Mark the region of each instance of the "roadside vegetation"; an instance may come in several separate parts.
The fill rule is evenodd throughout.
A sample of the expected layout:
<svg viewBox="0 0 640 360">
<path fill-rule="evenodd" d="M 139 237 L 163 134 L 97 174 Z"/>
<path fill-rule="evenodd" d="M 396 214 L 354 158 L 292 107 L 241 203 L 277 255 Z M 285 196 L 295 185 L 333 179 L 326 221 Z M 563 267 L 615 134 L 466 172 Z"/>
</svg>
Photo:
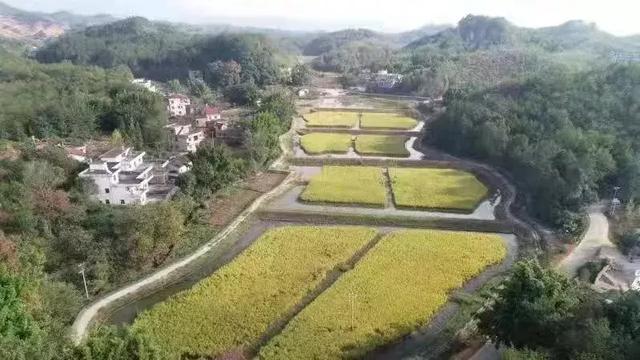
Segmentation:
<svg viewBox="0 0 640 360">
<path fill-rule="evenodd" d="M 355 143 L 355 151 L 361 155 L 399 157 L 408 157 L 410 154 L 406 147 L 406 144 L 410 137 L 391 135 L 357 135 Z"/>
<path fill-rule="evenodd" d="M 352 136 L 349 134 L 314 133 L 313 133 L 312 133 L 301 136 L 300 140 L 300 144 L 303 150 L 308 154 L 343 154 L 348 152 L 352 145 Z"/>
<path fill-rule="evenodd" d="M 317 111 L 304 115 L 304 118 L 308 127 L 324 127 L 347 128 L 352 128 L 356 126 L 358 122 L 358 113 L 354 112 L 325 111 Z"/>
<path fill-rule="evenodd" d="M 367 112 L 362 115 L 360 122 L 360 127 L 363 129 L 386 129 L 409 130 L 414 128 L 417 126 L 418 122 L 414 119 L 404 115 L 388 113 L 369 113 Z"/>
<path fill-rule="evenodd" d="M 268 231 L 250 247 L 228 264 L 190 290 L 174 297 L 140 316 L 133 327 L 147 334 L 170 353 L 178 357 L 183 354 L 201 355 L 214 357 L 221 356 L 234 351 L 252 348 L 267 329 L 321 282 L 327 273 L 348 259 L 376 235 L 376 230 L 359 227 L 300 227 L 278 227 Z"/>
<path fill-rule="evenodd" d="M 430 319 L 446 302 L 451 291 L 458 288 L 484 270 L 487 266 L 498 263 L 506 256 L 506 250 L 502 239 L 497 235 L 473 233 L 415 230 L 405 230 L 392 233 L 383 238 L 362 260 L 301 312 L 289 323 L 282 333 L 271 340 L 260 352 L 261 359 L 324 359 L 359 358 L 377 347 L 399 338 L 428 323 Z"/>
<path fill-rule="evenodd" d="M 499 288 L 494 302 L 487 307 L 479 316 L 478 327 L 482 335 L 487 336 L 496 344 L 512 348 L 510 359 L 602 359 L 623 360 L 640 358 L 640 294 L 634 290 L 624 294 L 611 293 L 602 295 L 552 270 L 542 268 L 538 263 L 531 261 L 517 263 L 510 277 Z"/>
<path fill-rule="evenodd" d="M 395 203 L 397 207 L 424 209 L 430 209 L 450 211 L 473 212 L 480 202 L 488 196 L 488 189 L 474 175 L 464 171 L 449 169 L 426 168 L 422 169 L 412 168 L 388 168 Z"/>
<path fill-rule="evenodd" d="M 313 177 L 300 196 L 301 200 L 310 202 L 323 203 L 329 203 L 341 205 L 360 205 L 376 207 L 385 207 L 387 192 L 384 177 L 381 168 L 375 167 L 341 166 L 324 166 L 319 174 Z"/>
</svg>

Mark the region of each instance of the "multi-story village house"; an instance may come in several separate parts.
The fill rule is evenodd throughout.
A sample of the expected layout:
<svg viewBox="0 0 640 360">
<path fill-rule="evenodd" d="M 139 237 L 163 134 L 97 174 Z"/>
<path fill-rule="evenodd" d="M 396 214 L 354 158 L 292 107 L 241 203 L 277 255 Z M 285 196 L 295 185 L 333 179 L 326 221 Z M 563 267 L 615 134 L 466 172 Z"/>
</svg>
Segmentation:
<svg viewBox="0 0 640 360">
<path fill-rule="evenodd" d="M 171 116 L 176 117 L 180 117 L 188 115 L 190 109 L 191 103 L 190 99 L 186 96 L 181 94 L 171 94 L 167 96 L 168 102 L 167 110 Z"/>
<path fill-rule="evenodd" d="M 202 141 L 204 140 L 205 136 L 203 131 L 192 127 L 190 123 L 180 122 L 176 122 L 168 125 L 166 127 L 169 131 L 170 136 L 172 137 L 171 140 L 174 146 L 174 150 L 180 152 L 195 152 Z"/>
<path fill-rule="evenodd" d="M 154 167 L 144 163 L 143 159 L 146 152 L 137 152 L 129 148 L 120 149 L 116 148 L 109 151 L 100 156 L 99 161 L 93 161 L 89 164 L 89 168 L 83 171 L 79 175 L 80 177 L 89 178 L 96 184 L 96 190 L 94 196 L 101 202 L 108 204 L 143 204 L 147 203 L 147 193 L 149 189 L 149 183 L 153 176 L 151 170 Z"/>
</svg>

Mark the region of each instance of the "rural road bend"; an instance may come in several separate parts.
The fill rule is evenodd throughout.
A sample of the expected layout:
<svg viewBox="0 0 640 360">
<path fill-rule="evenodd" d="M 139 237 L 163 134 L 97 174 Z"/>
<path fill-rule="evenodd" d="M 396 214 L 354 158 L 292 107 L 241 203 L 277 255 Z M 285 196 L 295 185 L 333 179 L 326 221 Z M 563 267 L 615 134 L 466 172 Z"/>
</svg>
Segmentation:
<svg viewBox="0 0 640 360">
<path fill-rule="evenodd" d="M 560 262 L 558 268 L 572 277 L 577 275 L 578 269 L 583 265 L 594 258 L 600 248 L 604 246 L 609 247 L 614 247 L 613 243 L 609 240 L 609 224 L 601 206 L 593 206 L 588 210 L 589 226 L 582 239 L 569 255 Z"/>
<path fill-rule="evenodd" d="M 211 240 L 189 256 L 183 259 L 144 277 L 138 281 L 122 288 L 101 298 L 82 309 L 72 325 L 71 332 L 71 337 L 74 343 L 78 344 L 82 342 L 86 335 L 92 322 L 101 310 L 107 307 L 114 302 L 120 300 L 145 288 L 153 284 L 164 280 L 175 272 L 203 256 L 208 252 L 233 231 L 252 213 L 265 201 L 286 188 L 286 184 L 292 179 L 291 174 L 276 187 L 269 192 L 264 194 L 253 202 L 250 207 L 246 209 L 231 223 Z"/>
</svg>

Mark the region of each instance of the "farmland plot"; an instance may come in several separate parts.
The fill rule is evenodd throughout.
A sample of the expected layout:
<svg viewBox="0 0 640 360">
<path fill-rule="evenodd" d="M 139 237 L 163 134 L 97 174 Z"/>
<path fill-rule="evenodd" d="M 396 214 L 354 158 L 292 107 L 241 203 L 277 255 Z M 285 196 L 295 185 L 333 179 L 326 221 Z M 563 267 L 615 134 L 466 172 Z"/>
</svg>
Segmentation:
<svg viewBox="0 0 640 360">
<path fill-rule="evenodd" d="M 308 122 L 305 124 L 309 127 L 323 127 L 346 128 L 352 128 L 357 125 L 359 118 L 358 114 L 354 112 L 322 111 L 314 112 L 304 115 L 304 119 Z"/>
<path fill-rule="evenodd" d="M 406 148 L 406 143 L 410 138 L 405 136 L 381 135 L 360 135 L 356 137 L 355 150 L 358 154 L 363 155 L 385 156 L 396 157 L 406 157 L 410 155 L 409 151 Z"/>
<path fill-rule="evenodd" d="M 330 153 L 337 154 L 346 153 L 352 145 L 352 136 L 348 134 L 315 133 L 307 134 L 301 137 L 300 144 L 304 151 L 308 154 L 323 154 Z"/>
<path fill-rule="evenodd" d="M 373 167 L 345 166 L 326 166 L 322 168 L 321 173 L 313 177 L 305 189 L 300 196 L 301 200 L 312 202 L 361 205 L 377 207 L 384 207 L 386 203 L 386 196 L 387 192 L 384 177 L 381 168 Z"/>
<path fill-rule="evenodd" d="M 299 226 L 275 228 L 267 232 L 234 260 L 192 289 L 172 298 L 140 316 L 134 327 L 150 335 L 159 344 L 177 358 L 183 354 L 200 355 L 216 357 L 234 350 L 253 347 L 270 325 L 281 317 L 322 281 L 327 272 L 346 261 L 376 235 L 376 230 L 360 227 L 322 227 Z"/>
<path fill-rule="evenodd" d="M 407 130 L 415 128 L 418 122 L 414 119 L 403 115 L 390 113 L 363 113 L 360 123 L 360 127 L 364 129 L 390 129 Z"/>
<path fill-rule="evenodd" d="M 489 189 L 472 174 L 464 171 L 452 169 L 420 168 L 389 168 L 389 175 L 395 203 L 399 207 L 464 212 L 472 212 L 487 195 Z"/>
<path fill-rule="evenodd" d="M 387 235 L 349 272 L 344 275 L 330 288 L 317 298 L 291 321 L 280 335 L 273 338 L 260 352 L 261 359 L 337 359 L 359 357 L 384 344 L 397 339 L 426 324 L 447 301 L 449 293 L 482 272 L 487 266 L 498 263 L 507 255 L 503 240 L 497 235 L 474 233 L 425 230 L 404 230 Z"/>
</svg>

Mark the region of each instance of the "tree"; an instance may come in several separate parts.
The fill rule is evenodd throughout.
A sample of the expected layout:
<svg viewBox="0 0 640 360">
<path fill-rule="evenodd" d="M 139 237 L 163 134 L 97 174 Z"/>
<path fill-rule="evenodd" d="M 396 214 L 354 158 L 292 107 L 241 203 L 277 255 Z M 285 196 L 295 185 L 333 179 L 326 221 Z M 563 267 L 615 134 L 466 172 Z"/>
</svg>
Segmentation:
<svg viewBox="0 0 640 360">
<path fill-rule="evenodd" d="M 243 160 L 234 158 L 226 146 L 216 146 L 207 144 L 199 147 L 195 153 L 190 155 L 190 159 L 193 163 L 191 171 L 181 176 L 178 183 L 185 191 L 197 198 L 210 195 L 241 178 L 245 171 L 245 164 Z"/>
<path fill-rule="evenodd" d="M 566 277 L 551 270 L 543 269 L 537 262 L 531 261 L 517 263 L 510 278 L 504 283 L 504 287 L 499 290 L 494 304 L 480 315 L 479 330 L 491 338 L 494 343 L 521 348 L 553 347 L 564 331 L 575 307 L 578 302 L 576 286 Z"/>
<path fill-rule="evenodd" d="M 291 84 L 294 86 L 301 86 L 306 85 L 310 82 L 311 78 L 311 72 L 309 67 L 305 64 L 296 64 L 291 71 Z"/>
<path fill-rule="evenodd" d="M 231 103 L 242 106 L 243 105 L 255 104 L 259 96 L 259 89 L 254 83 L 250 82 L 246 82 L 241 84 L 230 86 L 224 89 L 224 95 Z"/>
<path fill-rule="evenodd" d="M 207 65 L 207 82 L 213 87 L 218 87 L 225 88 L 231 86 L 238 85 L 241 81 L 242 66 L 237 62 L 233 60 L 225 61 L 218 60 Z"/>
<path fill-rule="evenodd" d="M 137 268 L 144 268 L 150 266 L 156 267 L 163 263 L 173 250 L 184 239 L 184 216 L 172 202 L 162 202 L 133 208 L 121 215 L 117 225 L 120 230 L 120 240 L 125 242 L 130 266 Z"/>
<path fill-rule="evenodd" d="M 0 268 L 0 315 L 0 337 L 15 338 L 21 340 L 25 340 L 32 336 L 37 331 L 32 319 L 21 299 L 24 284 L 23 280 L 15 276 L 10 275 L 5 270 Z"/>
<path fill-rule="evenodd" d="M 92 333 L 85 343 L 75 350 L 75 359 L 82 360 L 163 360 L 168 359 L 168 355 L 165 353 L 146 336 L 140 333 L 131 330 L 125 327 L 102 327 Z"/>
<path fill-rule="evenodd" d="M 271 161 L 277 158 L 280 153 L 279 142 L 279 137 L 282 133 L 283 126 L 279 118 L 271 112 L 260 112 L 249 124 L 246 134 L 245 145 L 249 150 L 251 158 L 256 166 L 260 168 L 266 165 Z"/>
<path fill-rule="evenodd" d="M 184 94 L 187 90 L 187 88 L 177 79 L 173 79 L 167 82 L 167 86 L 168 90 L 172 93 Z"/>
</svg>

